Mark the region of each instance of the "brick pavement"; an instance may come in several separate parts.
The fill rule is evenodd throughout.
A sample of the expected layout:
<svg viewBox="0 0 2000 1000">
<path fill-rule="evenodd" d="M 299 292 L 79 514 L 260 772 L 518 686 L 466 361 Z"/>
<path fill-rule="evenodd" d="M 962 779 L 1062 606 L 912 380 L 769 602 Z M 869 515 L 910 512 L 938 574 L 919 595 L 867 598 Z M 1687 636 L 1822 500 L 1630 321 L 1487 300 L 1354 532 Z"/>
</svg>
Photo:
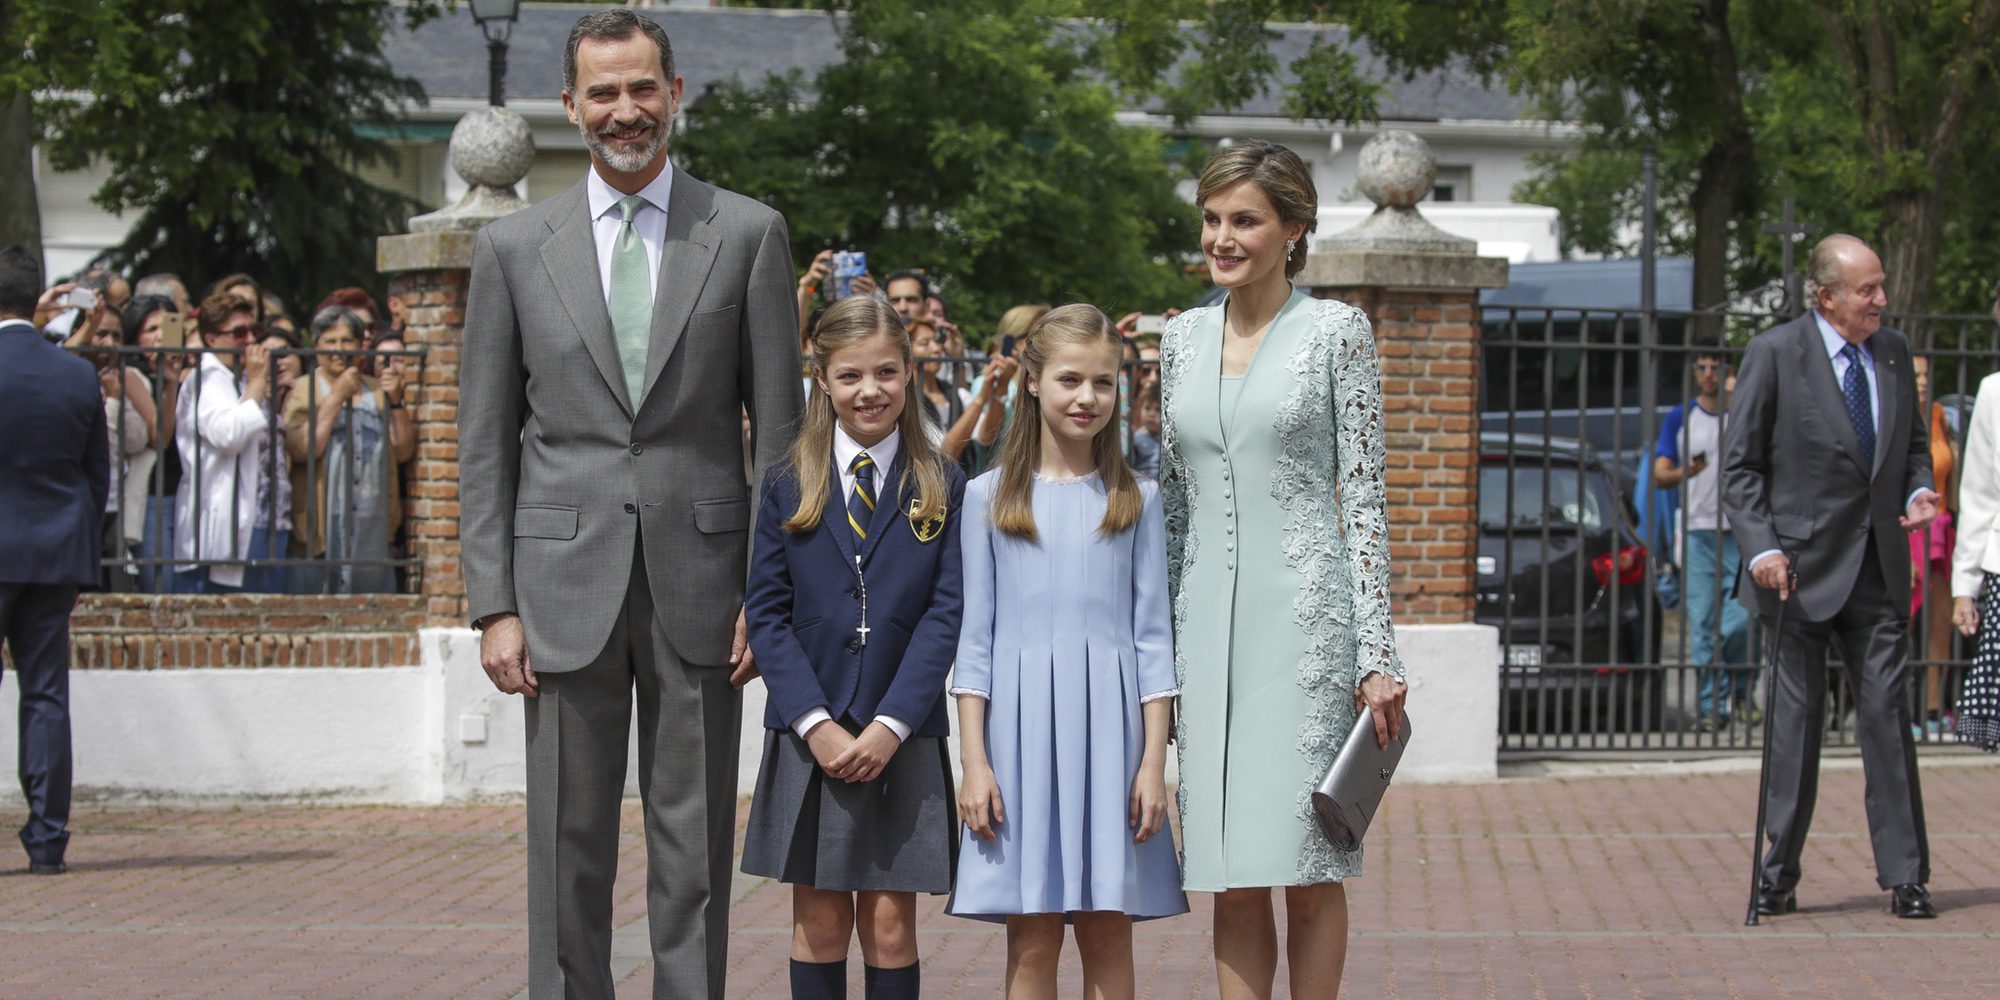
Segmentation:
<svg viewBox="0 0 2000 1000">
<path fill-rule="evenodd" d="M 1351 888 L 1353 928 L 1346 995 L 1356 997 L 1827 997 L 1938 996 L 2000 998 L 2000 765 L 1961 757 L 1924 766 L 1939 921 L 1924 923 L 1889 919 L 1873 882 L 1855 762 L 1829 763 L 1801 892 L 1803 913 L 1741 927 L 1754 771 L 1712 769 L 1593 777 L 1516 778 L 1489 785 L 1397 788 L 1371 841 L 1370 873 Z M 30 878 L 15 855 L 0 866 L 0 995 L 13 1000 L 61 997 L 515 997 L 524 979 L 521 814 L 518 804 L 452 807 L 83 808 L 66 877 Z M 733 915 L 730 996 L 783 997 L 789 910 L 784 887 L 744 879 Z M 1000 929 L 941 916 L 934 901 L 922 917 L 927 997 L 998 997 L 1005 944 Z M 1206 907 L 1198 896 L 1194 916 L 1141 925 L 1136 944 L 1144 997 L 1213 997 Z M 627 807 L 617 921 L 621 928 L 643 918 L 642 848 L 635 809 Z M 637 925 L 619 934 L 623 996 L 645 996 L 650 975 Z M 1073 950 L 1063 993 L 1078 993 Z M 0 824 L 19 825 L 19 808 L 0 812 Z"/>
</svg>

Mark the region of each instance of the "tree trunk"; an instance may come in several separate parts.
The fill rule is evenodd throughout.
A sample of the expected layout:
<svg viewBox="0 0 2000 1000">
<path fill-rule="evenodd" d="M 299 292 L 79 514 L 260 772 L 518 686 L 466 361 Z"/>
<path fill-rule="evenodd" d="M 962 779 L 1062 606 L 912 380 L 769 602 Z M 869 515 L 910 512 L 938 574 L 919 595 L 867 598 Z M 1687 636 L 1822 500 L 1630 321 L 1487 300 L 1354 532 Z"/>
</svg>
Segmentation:
<svg viewBox="0 0 2000 1000">
<path fill-rule="evenodd" d="M 42 255 L 42 237 L 37 193 L 34 176 L 33 155 L 37 137 L 34 122 L 30 95 L 24 93 L 0 97 L 0 246 L 24 244 L 40 259 Z"/>
<path fill-rule="evenodd" d="M 1702 5 L 1700 31 L 1713 55 L 1708 64 L 1708 85 L 1720 105 L 1718 130 L 1699 163 L 1699 176 L 1689 201 L 1694 223 L 1694 309 L 1718 311 L 1697 316 L 1693 333 L 1704 340 L 1720 342 L 1723 330 L 1721 310 L 1729 300 L 1728 277 L 1732 221 L 1751 213 L 1755 204 L 1755 143 L 1744 107 L 1743 90 L 1733 39 L 1729 31 L 1729 0 L 1709 0 Z"/>
<path fill-rule="evenodd" d="M 1919 190 L 1894 192 L 1885 199 L 1884 222 L 1880 245 L 1890 312 L 1919 318 L 1929 311 L 1935 265 L 1942 243 L 1942 193 L 1936 185 Z M 1927 323 L 1915 319 L 1902 321 L 1899 327 L 1912 338 L 1913 346 L 1920 351 L 1930 348 L 1931 332 Z"/>
</svg>

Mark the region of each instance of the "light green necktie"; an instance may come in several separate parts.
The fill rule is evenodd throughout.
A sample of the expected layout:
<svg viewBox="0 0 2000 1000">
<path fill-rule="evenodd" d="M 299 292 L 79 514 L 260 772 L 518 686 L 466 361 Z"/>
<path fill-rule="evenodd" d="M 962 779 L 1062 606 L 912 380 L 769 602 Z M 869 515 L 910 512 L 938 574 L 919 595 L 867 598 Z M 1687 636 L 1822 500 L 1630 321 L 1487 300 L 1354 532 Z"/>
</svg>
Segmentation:
<svg viewBox="0 0 2000 1000">
<path fill-rule="evenodd" d="M 634 216 L 647 202 L 642 196 L 630 195 L 620 199 L 617 206 L 621 213 L 621 227 L 613 245 L 611 257 L 609 307 L 630 401 L 635 413 L 640 404 L 647 362 L 653 301 L 646 248 L 634 225 Z"/>
</svg>

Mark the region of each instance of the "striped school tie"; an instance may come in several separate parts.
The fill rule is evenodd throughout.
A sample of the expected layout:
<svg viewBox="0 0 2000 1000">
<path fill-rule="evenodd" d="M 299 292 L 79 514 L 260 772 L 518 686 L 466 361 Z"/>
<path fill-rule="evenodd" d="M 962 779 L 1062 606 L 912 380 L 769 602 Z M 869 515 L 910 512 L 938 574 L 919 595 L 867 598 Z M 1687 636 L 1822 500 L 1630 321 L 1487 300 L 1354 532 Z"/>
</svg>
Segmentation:
<svg viewBox="0 0 2000 1000">
<path fill-rule="evenodd" d="M 858 546 L 867 540 L 867 529 L 875 508 L 875 465 L 869 455 L 864 450 L 854 458 L 849 468 L 855 479 L 854 487 L 847 504 L 847 516 Z"/>
</svg>

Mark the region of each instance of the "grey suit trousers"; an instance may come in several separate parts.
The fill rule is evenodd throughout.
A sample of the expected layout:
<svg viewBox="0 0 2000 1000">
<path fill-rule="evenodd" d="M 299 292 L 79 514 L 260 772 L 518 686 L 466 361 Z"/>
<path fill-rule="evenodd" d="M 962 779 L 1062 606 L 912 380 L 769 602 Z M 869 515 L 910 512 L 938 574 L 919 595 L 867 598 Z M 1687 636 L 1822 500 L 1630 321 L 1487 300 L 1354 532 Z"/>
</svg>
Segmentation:
<svg viewBox="0 0 2000 1000">
<path fill-rule="evenodd" d="M 610 966 L 613 895 L 629 727 L 636 689 L 639 729 L 637 766 L 648 860 L 647 901 L 656 1000 L 722 999 L 724 990 L 741 696 L 728 682 L 729 668 L 687 665 L 677 655 L 658 621 L 640 544 L 620 614 L 604 650 L 581 670 L 539 673 L 540 697 L 526 698 L 530 998 L 534 1000 L 611 1000 Z"/>
<path fill-rule="evenodd" d="M 1906 610 L 1889 591 L 1873 538 L 1868 538 L 1861 570 L 1846 602 L 1831 620 L 1805 623 L 1788 614 L 1779 637 L 1774 702 L 1770 707 L 1770 766 L 1766 808 L 1770 847 L 1764 861 L 1763 879 L 1781 890 L 1795 887 L 1801 878 L 1800 860 L 1815 806 L 1827 684 L 1827 652 L 1838 640 L 1850 690 L 1856 699 L 1857 736 L 1864 764 L 1866 812 L 1879 886 L 1929 882 L 1928 848 L 1906 689 L 1909 675 Z M 1801 576 L 1812 570 L 1810 552 L 1801 554 Z"/>
</svg>

